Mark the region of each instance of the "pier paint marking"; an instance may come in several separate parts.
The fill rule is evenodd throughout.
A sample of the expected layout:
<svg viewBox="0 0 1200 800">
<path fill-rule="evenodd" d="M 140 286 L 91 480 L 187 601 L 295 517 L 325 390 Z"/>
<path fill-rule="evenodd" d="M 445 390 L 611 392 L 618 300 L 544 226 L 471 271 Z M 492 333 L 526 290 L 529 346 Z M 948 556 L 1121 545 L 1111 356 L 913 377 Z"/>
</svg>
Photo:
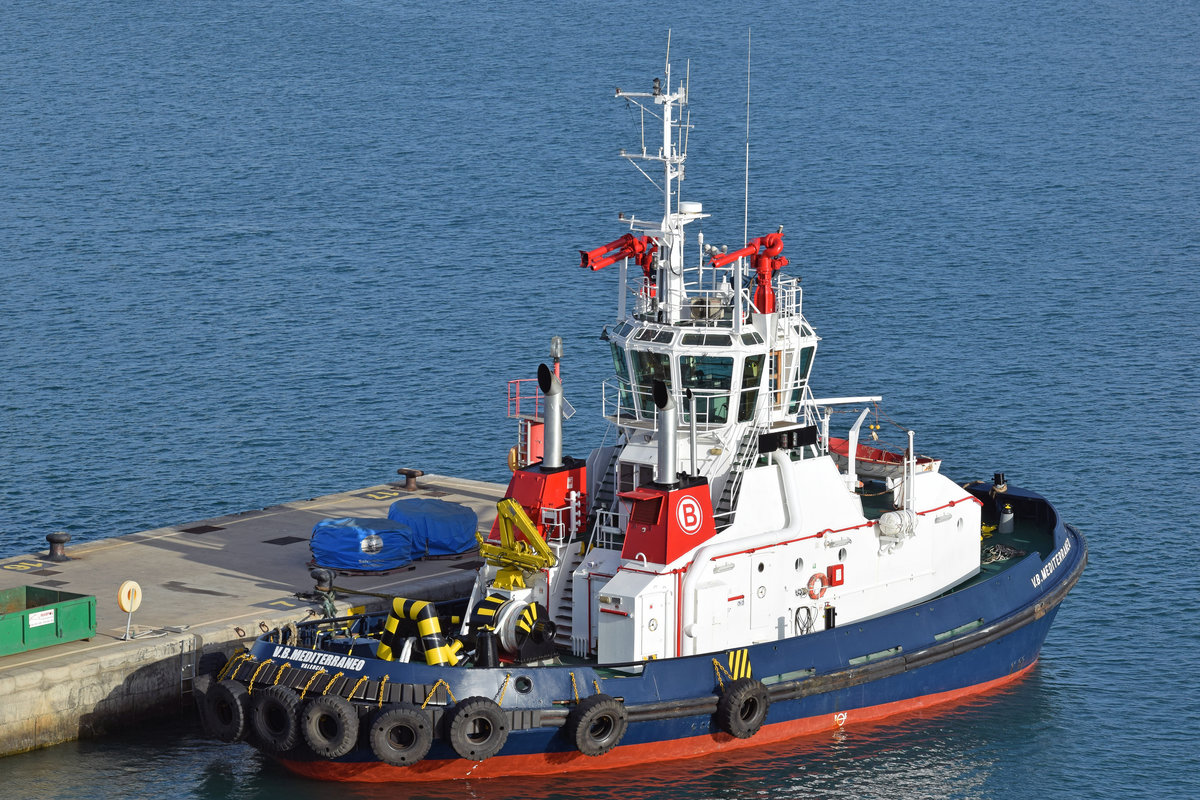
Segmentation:
<svg viewBox="0 0 1200 800">
<path fill-rule="evenodd" d="M 254 604 L 257 607 L 272 608 L 289 609 L 302 608 L 303 604 L 292 598 L 282 598 L 276 600 Z"/>
<path fill-rule="evenodd" d="M 31 571 L 51 567 L 52 563 L 28 559 L 4 564 L 1 568 L 13 571 Z"/>
<path fill-rule="evenodd" d="M 379 501 L 400 498 L 404 493 L 398 490 L 379 490 L 355 494 L 354 496 L 366 499 Z"/>
</svg>

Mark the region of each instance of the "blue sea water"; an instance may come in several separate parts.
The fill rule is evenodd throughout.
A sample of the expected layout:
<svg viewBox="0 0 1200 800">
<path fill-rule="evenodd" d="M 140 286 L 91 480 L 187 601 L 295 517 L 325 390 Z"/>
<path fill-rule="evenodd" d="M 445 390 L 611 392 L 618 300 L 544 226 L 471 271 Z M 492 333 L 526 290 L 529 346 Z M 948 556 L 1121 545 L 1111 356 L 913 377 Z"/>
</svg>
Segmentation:
<svg viewBox="0 0 1200 800">
<path fill-rule="evenodd" d="M 750 235 L 785 226 L 790 273 L 803 277 L 807 315 L 823 338 L 812 380 L 819 395 L 882 393 L 888 415 L 916 429 L 919 450 L 944 457 L 946 472 L 965 481 L 1004 470 L 1012 482 L 1042 491 L 1090 538 L 1091 567 L 1062 609 L 1034 673 L 1002 693 L 963 706 L 739 756 L 534 785 L 498 782 L 416 789 L 329 786 L 291 779 L 244 746 L 219 747 L 172 726 L 0 760 L 0 797 L 615 797 L 1188 797 L 1200 795 L 1194 760 L 1200 736 L 1200 596 L 1192 509 L 1199 493 L 1200 9 L 1194 2 L 770 4 L 750 3 L 570 4 L 263 1 L 259 3 L 48 2 L 0 5 L 0 557 L 39 550 L 54 529 L 84 541 L 388 481 L 400 466 L 501 482 L 515 429 L 504 417 L 504 381 L 533 375 L 553 333 L 564 337 L 567 397 L 581 412 L 565 426 L 567 452 L 582 455 L 600 440 L 599 383 L 610 371 L 598 330 L 615 314 L 615 273 L 580 271 L 575 254 L 623 234 L 615 212 L 654 213 L 657 191 L 615 155 L 638 144 L 638 115 L 610 95 L 661 78 L 668 27 L 677 77 L 690 58 L 692 130 L 684 198 L 705 203 L 707 241 L 742 242 L 747 29 L 752 32 Z"/>
</svg>

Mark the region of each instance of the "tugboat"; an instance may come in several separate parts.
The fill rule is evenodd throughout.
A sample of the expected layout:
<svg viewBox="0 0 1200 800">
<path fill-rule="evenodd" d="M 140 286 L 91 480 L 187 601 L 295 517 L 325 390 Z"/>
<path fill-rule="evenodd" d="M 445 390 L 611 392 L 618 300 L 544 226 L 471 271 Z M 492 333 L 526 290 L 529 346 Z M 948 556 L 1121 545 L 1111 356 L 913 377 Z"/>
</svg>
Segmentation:
<svg viewBox="0 0 1200 800">
<path fill-rule="evenodd" d="M 205 728 L 221 741 L 247 740 L 299 775 L 339 781 L 418 781 L 563 773 L 701 756 L 848 726 L 978 693 L 1017 679 L 1032 668 L 1058 608 L 1085 568 L 1086 542 L 1041 495 L 995 480 L 960 485 L 941 473 L 939 460 L 916 456 L 912 431 L 896 453 L 859 443 L 860 428 L 880 397 L 815 397 L 809 381 L 819 338 L 803 315 L 799 279 L 786 276 L 782 227 L 732 249 L 688 240 L 684 229 L 706 218 L 700 203 L 680 199 L 685 153 L 687 84 L 671 86 L 670 69 L 647 93 L 617 90 L 616 96 L 662 121 L 662 147 L 621 155 L 662 167 L 662 218 L 624 218 L 630 232 L 580 255 L 582 268 L 620 270 L 617 319 L 603 331 L 616 372 L 603 386 L 603 410 L 611 435 L 584 460 L 562 456 L 564 403 L 557 367 L 539 366 L 537 392 L 524 391 L 520 443 L 509 456 L 514 471 L 491 532 L 478 535 L 482 561 L 469 599 L 437 605 L 418 598 L 395 598 L 381 611 L 296 624 L 267 633 L 196 692 Z M 843 436 L 830 434 L 836 415 L 851 422 Z"/>
</svg>

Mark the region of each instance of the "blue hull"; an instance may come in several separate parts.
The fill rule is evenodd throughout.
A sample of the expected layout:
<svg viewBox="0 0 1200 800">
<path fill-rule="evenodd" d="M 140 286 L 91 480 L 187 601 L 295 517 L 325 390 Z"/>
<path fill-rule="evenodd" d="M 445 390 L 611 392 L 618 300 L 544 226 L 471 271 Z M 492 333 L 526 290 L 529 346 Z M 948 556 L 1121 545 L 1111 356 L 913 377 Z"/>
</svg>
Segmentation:
<svg viewBox="0 0 1200 800">
<path fill-rule="evenodd" d="M 590 664 L 545 666 L 507 665 L 495 669 L 388 662 L 370 658 L 332 665 L 345 668 L 340 693 L 358 703 L 364 720 L 375 707 L 396 701 L 397 687 L 406 687 L 403 700 L 429 714 L 434 731 L 443 729 L 443 716 L 468 697 L 489 698 L 501 707 L 511 728 L 499 753 L 482 761 L 463 759 L 440 734 L 420 762 L 406 767 L 381 763 L 364 734 L 352 751 L 332 759 L 317 758 L 303 743 L 273 756 L 298 773 L 323 779 L 370 781 L 435 780 L 602 769 L 761 744 L 948 701 L 997 686 L 1020 675 L 1034 664 L 1061 602 L 1082 573 L 1088 556 L 1083 535 L 1060 521 L 1050 504 L 1036 494 L 1012 489 L 1005 500 L 1025 504 L 1025 513 L 1039 519 L 1051 545 L 1048 552 L 1033 552 L 1007 568 L 927 602 L 880 617 L 816 633 L 730 651 L 626 665 L 627 673 Z M 570 710 L 588 697 L 602 693 L 617 699 L 627 715 L 627 727 L 617 747 L 595 758 L 582 755 L 563 732 Z M 715 716 L 719 698 L 737 677 L 751 677 L 762 684 L 770 698 L 764 723 L 751 738 L 739 739 L 723 731 Z M 295 654 L 267 636 L 259 640 L 242 664 L 233 665 L 230 675 L 240 682 L 271 683 L 283 662 L 295 667 Z M 288 677 L 299 692 L 308 670 Z"/>
</svg>

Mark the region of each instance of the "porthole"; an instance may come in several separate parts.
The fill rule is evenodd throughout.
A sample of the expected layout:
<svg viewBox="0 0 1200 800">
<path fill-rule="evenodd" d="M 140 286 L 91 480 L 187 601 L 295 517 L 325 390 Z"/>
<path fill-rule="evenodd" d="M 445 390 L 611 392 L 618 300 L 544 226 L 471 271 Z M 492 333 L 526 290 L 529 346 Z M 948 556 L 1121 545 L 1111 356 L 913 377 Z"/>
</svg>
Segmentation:
<svg viewBox="0 0 1200 800">
<path fill-rule="evenodd" d="M 763 562 L 759 562 L 757 568 L 758 572 L 761 573 L 765 571 L 765 565 Z"/>
<path fill-rule="evenodd" d="M 844 562 L 847 556 L 847 551 L 845 548 L 841 548 L 838 553 L 838 560 Z"/>
<path fill-rule="evenodd" d="M 530 692 L 532 688 L 532 682 L 530 678 L 526 676 L 518 676 L 514 682 L 514 687 L 516 691 L 522 694 L 526 694 Z"/>
<path fill-rule="evenodd" d="M 804 558 L 797 558 L 794 566 L 796 572 L 802 572 L 804 568 Z"/>
<path fill-rule="evenodd" d="M 956 526 L 957 530 L 961 532 L 963 528 L 963 520 L 960 516 L 956 522 Z"/>
</svg>

